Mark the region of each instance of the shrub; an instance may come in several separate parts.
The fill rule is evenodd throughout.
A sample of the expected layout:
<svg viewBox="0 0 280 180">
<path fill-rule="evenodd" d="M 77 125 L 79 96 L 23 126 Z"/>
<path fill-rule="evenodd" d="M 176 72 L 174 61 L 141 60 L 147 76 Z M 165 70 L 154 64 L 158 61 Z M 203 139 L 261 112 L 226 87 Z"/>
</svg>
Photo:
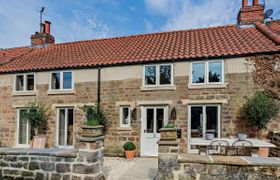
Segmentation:
<svg viewBox="0 0 280 180">
<path fill-rule="evenodd" d="M 255 93 L 252 97 L 248 99 L 244 106 L 244 114 L 251 124 L 259 129 L 263 129 L 266 128 L 267 123 L 277 114 L 278 108 L 277 100 L 276 99 L 271 92 L 265 91 L 260 91 Z"/>
<path fill-rule="evenodd" d="M 175 128 L 175 125 L 173 124 L 166 124 L 168 125 L 164 125 L 163 128 Z"/>
<path fill-rule="evenodd" d="M 132 142 L 126 142 L 123 146 L 124 150 L 129 151 L 135 150 L 136 149 L 136 145 Z"/>
<path fill-rule="evenodd" d="M 83 111 L 85 112 L 86 120 L 86 125 L 90 126 L 94 126 L 101 125 L 106 126 L 107 124 L 107 119 L 106 114 L 101 107 L 99 110 L 99 114 L 98 111 L 97 106 L 86 106 L 86 105 L 82 107 Z"/>
<path fill-rule="evenodd" d="M 36 104 L 37 103 L 29 103 L 27 106 L 26 110 L 23 114 L 23 120 L 28 122 L 31 128 L 31 135 L 45 134 L 47 129 L 47 118 L 46 114 L 47 110 L 44 106 Z"/>
</svg>

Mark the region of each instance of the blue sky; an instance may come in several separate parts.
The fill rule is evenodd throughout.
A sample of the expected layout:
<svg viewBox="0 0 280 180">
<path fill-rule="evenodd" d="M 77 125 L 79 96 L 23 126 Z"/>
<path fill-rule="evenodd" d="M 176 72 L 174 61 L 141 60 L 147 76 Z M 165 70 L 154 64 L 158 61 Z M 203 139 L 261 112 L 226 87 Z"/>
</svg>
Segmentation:
<svg viewBox="0 0 280 180">
<path fill-rule="evenodd" d="M 241 0 L 0 0 L 0 48 L 5 48 L 30 45 L 30 35 L 39 30 L 39 10 L 41 6 L 45 6 L 46 10 L 44 14 L 44 19 L 52 22 L 51 30 L 58 43 L 64 42 L 102 38 L 154 32 L 214 26 L 226 24 L 232 24 L 236 23 L 236 17 L 241 5 Z M 266 8 L 274 8 L 274 19 L 280 19 L 280 4 L 279 0 L 266 0 Z M 261 4 L 264 1 L 260 0 Z"/>
</svg>

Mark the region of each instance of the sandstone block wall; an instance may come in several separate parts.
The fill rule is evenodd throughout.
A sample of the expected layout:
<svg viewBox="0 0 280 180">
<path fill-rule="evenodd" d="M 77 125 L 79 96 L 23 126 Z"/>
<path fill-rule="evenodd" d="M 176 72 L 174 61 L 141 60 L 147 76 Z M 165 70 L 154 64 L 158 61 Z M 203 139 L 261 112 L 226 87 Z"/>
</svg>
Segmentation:
<svg viewBox="0 0 280 180">
<path fill-rule="evenodd" d="M 59 150 L 55 152 L 51 149 L 45 149 L 43 153 L 43 151 L 30 150 L 0 149 L 0 179 L 27 179 L 46 180 L 50 179 L 54 180 L 80 180 L 84 179 L 89 180 L 98 180 L 103 178 L 103 174 L 102 169 L 103 158 L 102 151 L 85 151 L 63 150 Z"/>
<path fill-rule="evenodd" d="M 227 86 L 219 88 L 206 88 L 194 89 L 188 88 L 189 80 L 187 62 L 181 63 L 181 68 L 178 73 L 177 64 L 174 68 L 174 88 L 167 90 L 158 89 L 152 90 L 142 90 L 142 78 L 141 74 L 143 69 L 141 65 L 137 66 L 137 72 L 135 76 L 129 66 L 122 67 L 125 72 L 128 72 L 126 77 L 124 72 L 123 75 L 113 74 L 114 77 L 110 79 L 105 67 L 102 71 L 101 93 L 102 107 L 108 114 L 110 125 L 107 129 L 105 143 L 105 153 L 113 155 L 123 155 L 123 150 L 122 145 L 127 141 L 132 141 L 136 144 L 138 153 L 140 152 L 141 130 L 141 102 L 152 102 L 157 103 L 169 101 L 168 108 L 169 120 L 172 108 L 176 108 L 176 120 L 172 120 L 178 127 L 182 129 L 181 151 L 187 152 L 188 118 L 188 104 L 184 103 L 190 101 L 228 101 L 225 103 L 221 104 L 221 136 L 226 137 L 230 135 L 242 132 L 248 132 L 251 136 L 255 135 L 255 130 L 250 127 L 240 116 L 240 110 L 247 97 L 256 91 L 251 74 L 246 72 L 238 73 L 240 70 L 239 66 L 227 67 L 230 65 L 225 62 L 226 70 L 225 82 Z M 75 88 L 73 92 L 66 94 L 49 94 L 48 80 L 49 74 L 46 72 L 45 78 L 41 78 L 42 74 L 36 78 L 39 82 L 36 87 L 36 94 L 32 95 L 14 95 L 12 86 L 13 82 L 13 75 L 0 75 L 0 137 L 1 145 L 5 147 L 12 147 L 16 145 L 16 133 L 17 109 L 24 106 L 29 102 L 35 101 L 44 105 L 49 109 L 47 143 L 48 147 L 52 147 L 56 146 L 56 108 L 63 107 L 74 107 L 74 144 L 77 143 L 81 133 L 81 127 L 84 122 L 82 110 L 78 107 L 87 104 L 95 104 L 97 97 L 97 82 L 93 79 L 97 79 L 96 74 L 88 70 L 76 70 L 74 75 L 75 83 Z M 120 128 L 119 105 L 124 102 L 128 103 L 125 105 L 132 105 L 135 110 L 134 116 L 132 117 L 131 128 Z M 268 125 L 268 130 L 280 130 L 280 118 L 277 118 Z M 121 67 L 110 67 L 110 73 L 114 69 L 118 69 Z M 238 62 L 240 65 L 240 60 L 233 59 L 232 62 Z M 83 73 L 79 76 L 76 72 Z M 125 71 L 126 67 L 129 71 Z"/>
</svg>

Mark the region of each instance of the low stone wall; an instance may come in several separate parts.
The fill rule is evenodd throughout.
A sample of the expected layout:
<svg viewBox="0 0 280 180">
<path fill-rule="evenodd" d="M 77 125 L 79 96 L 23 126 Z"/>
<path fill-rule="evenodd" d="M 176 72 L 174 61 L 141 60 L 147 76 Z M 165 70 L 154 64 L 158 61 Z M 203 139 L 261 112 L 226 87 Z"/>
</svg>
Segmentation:
<svg viewBox="0 0 280 180">
<path fill-rule="evenodd" d="M 212 179 L 246 179 L 250 180 L 259 179 L 269 179 L 273 180 L 280 179 L 280 159 L 271 157 L 261 158 L 263 157 L 249 157 L 227 156 L 206 156 L 190 154 L 179 155 L 177 160 L 173 158 L 176 156 L 170 156 L 170 154 L 166 154 L 160 156 L 159 162 L 158 179 L 165 180 L 186 180 L 193 179 L 197 180 Z M 170 177 L 170 170 L 172 170 L 172 174 Z"/>
<path fill-rule="evenodd" d="M 103 178 L 102 166 L 103 162 L 103 155 L 101 149 L 94 151 L 83 150 L 55 149 L 12 149 L 2 148 L 0 151 L 0 179 L 20 179 L 29 180 L 33 179 L 38 180 L 49 180 L 47 179 L 56 180 L 98 180 Z"/>
<path fill-rule="evenodd" d="M 280 132 L 270 132 L 269 134 L 271 141 L 271 143 L 275 144 L 278 147 L 274 148 L 271 148 L 269 152 L 269 156 L 274 157 L 280 157 Z"/>
</svg>

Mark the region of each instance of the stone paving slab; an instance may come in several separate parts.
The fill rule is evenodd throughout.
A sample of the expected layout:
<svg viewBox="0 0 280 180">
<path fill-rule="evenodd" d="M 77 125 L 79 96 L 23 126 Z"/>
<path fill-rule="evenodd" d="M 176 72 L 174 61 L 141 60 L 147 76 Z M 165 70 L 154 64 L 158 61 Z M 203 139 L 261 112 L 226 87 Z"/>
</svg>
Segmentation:
<svg viewBox="0 0 280 180">
<path fill-rule="evenodd" d="M 221 164 L 236 165 L 246 165 L 248 164 L 247 161 L 246 161 L 243 159 L 237 156 L 211 156 L 211 158 L 213 161 L 213 163 Z"/>
<path fill-rule="evenodd" d="M 210 157 L 206 155 L 190 154 L 181 154 L 178 159 L 179 163 L 185 163 L 194 162 L 194 161 L 198 163 L 211 163 L 212 161 Z"/>
<path fill-rule="evenodd" d="M 0 148 L 0 155 L 32 155 L 49 156 L 66 157 L 76 157 L 78 150 L 76 149 L 69 149 L 51 148 L 40 149 L 22 148 Z"/>
<path fill-rule="evenodd" d="M 249 165 L 267 165 L 280 166 L 280 160 L 279 158 L 269 157 L 256 157 L 258 158 L 254 157 L 240 157 L 243 159 L 247 161 Z"/>
</svg>

